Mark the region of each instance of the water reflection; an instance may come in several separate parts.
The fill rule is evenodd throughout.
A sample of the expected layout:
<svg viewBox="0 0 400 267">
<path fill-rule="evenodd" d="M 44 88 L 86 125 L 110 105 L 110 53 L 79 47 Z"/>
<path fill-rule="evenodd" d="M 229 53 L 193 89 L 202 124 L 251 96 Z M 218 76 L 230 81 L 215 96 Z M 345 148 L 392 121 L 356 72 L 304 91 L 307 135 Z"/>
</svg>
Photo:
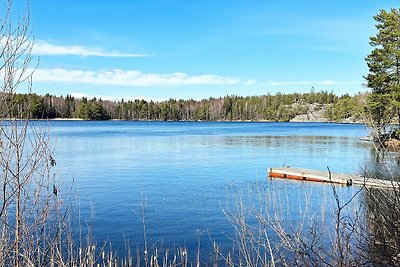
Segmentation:
<svg viewBox="0 0 400 267">
<path fill-rule="evenodd" d="M 363 246 L 365 251 L 364 260 L 375 266 L 398 266 L 400 262 L 400 193 L 399 189 L 400 173 L 399 156 L 398 151 L 391 151 L 371 145 L 368 150 L 371 156 L 365 167 L 365 173 L 366 177 L 371 177 L 393 181 L 393 188 L 386 189 L 376 188 L 366 188 L 363 192 L 361 202 L 361 210 L 358 210 L 358 215 L 363 215 L 360 225 L 357 232 L 359 240 L 359 245 Z"/>
<path fill-rule="evenodd" d="M 399 252 L 400 254 L 400 193 L 398 188 L 396 189 L 387 190 L 379 189 L 369 189 L 365 192 L 363 198 L 364 202 L 366 225 L 362 228 L 365 232 L 361 232 L 360 237 L 364 240 L 368 253 L 366 256 L 374 265 L 393 266 L 398 266 L 400 263 Z"/>
<path fill-rule="evenodd" d="M 93 224 L 95 239 L 112 241 L 115 247 L 124 248 L 124 234 L 134 246 L 143 244 L 142 225 L 140 218 L 142 198 L 146 198 L 146 219 L 149 242 L 173 245 L 185 245 L 192 250 L 196 250 L 198 233 L 202 233 L 202 242 L 205 250 L 210 249 L 210 236 L 220 242 L 226 242 L 226 246 L 232 246 L 226 239 L 227 233 L 232 233 L 232 226 L 226 219 L 222 211 L 230 194 L 227 185 L 232 184 L 237 188 L 253 188 L 257 185 L 267 186 L 289 198 L 293 206 L 286 206 L 294 217 L 300 202 L 295 199 L 311 189 L 314 198 L 320 201 L 325 197 L 324 189 L 330 190 L 329 186 L 286 181 L 271 181 L 266 179 L 266 168 L 285 165 L 314 169 L 326 170 L 327 165 L 333 171 L 354 173 L 359 172 L 366 163 L 371 161 L 370 147 L 358 139 L 366 134 L 363 125 L 263 123 L 173 123 L 151 122 L 50 122 L 52 137 L 55 143 L 57 164 L 63 177 L 74 177 L 80 197 L 81 217 Z"/>
<path fill-rule="evenodd" d="M 372 177 L 389 180 L 400 181 L 400 160 L 398 151 L 390 151 L 383 149 L 379 149 L 374 146 L 370 146 L 369 149 L 370 156 L 370 160 L 366 163 L 365 168 L 365 175 L 368 177 Z"/>
<path fill-rule="evenodd" d="M 345 137 L 319 136 L 240 136 L 236 137 L 230 137 L 220 138 L 223 140 L 216 140 L 221 141 L 226 145 L 231 146 L 262 146 L 267 147 L 272 149 L 276 148 L 280 148 L 283 150 L 289 147 L 296 149 L 302 147 L 310 147 L 313 151 L 324 150 L 333 146 L 339 146 L 342 148 L 346 148 L 352 149 L 357 146 L 364 147 L 362 143 L 363 142 L 359 142 L 353 138 Z"/>
</svg>

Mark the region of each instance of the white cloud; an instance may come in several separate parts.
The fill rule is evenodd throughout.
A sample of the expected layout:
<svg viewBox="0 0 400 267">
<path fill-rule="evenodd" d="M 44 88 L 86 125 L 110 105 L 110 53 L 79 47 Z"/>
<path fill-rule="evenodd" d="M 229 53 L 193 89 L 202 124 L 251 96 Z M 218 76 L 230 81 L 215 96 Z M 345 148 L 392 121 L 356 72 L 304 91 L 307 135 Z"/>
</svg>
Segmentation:
<svg viewBox="0 0 400 267">
<path fill-rule="evenodd" d="M 251 80 L 244 81 L 243 84 L 246 85 L 253 85 L 257 83 L 257 80 L 255 79 L 249 79 Z"/>
<path fill-rule="evenodd" d="M 362 81 L 339 81 L 327 80 L 324 80 L 320 81 L 271 81 L 263 84 L 266 86 L 299 86 L 304 85 L 315 86 L 320 85 L 324 86 L 341 85 L 362 85 Z"/>
<path fill-rule="evenodd" d="M 213 75 L 211 74 L 206 74 L 194 76 L 179 72 L 168 74 L 145 73 L 135 70 L 124 70 L 118 69 L 94 71 L 78 70 L 69 70 L 61 68 L 55 69 L 36 69 L 33 76 L 33 80 L 37 82 L 57 82 L 100 85 L 127 86 L 136 87 L 161 86 L 177 86 L 200 85 L 228 85 L 237 84 L 241 81 L 237 78 Z"/>
<path fill-rule="evenodd" d="M 106 51 L 99 47 L 88 47 L 76 45 L 68 46 L 57 45 L 53 44 L 43 41 L 36 41 L 33 46 L 32 54 L 36 55 L 57 56 L 73 55 L 87 57 L 87 56 L 108 57 L 144 57 L 149 56 L 144 54 L 124 53 L 116 51 Z"/>
</svg>

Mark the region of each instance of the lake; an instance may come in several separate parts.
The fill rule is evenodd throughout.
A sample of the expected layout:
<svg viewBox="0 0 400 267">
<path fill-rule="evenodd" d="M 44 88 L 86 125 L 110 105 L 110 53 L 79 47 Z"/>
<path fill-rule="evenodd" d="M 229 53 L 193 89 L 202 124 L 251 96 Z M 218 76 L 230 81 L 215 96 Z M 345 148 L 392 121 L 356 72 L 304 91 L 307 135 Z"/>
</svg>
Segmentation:
<svg viewBox="0 0 400 267">
<path fill-rule="evenodd" d="M 363 124 L 304 123 L 200 122 L 145 122 L 123 121 L 51 121 L 39 123 L 49 127 L 51 142 L 55 149 L 55 157 L 60 176 L 67 185 L 73 180 L 78 195 L 81 220 L 92 226 L 95 241 L 112 241 L 113 248 L 122 253 L 127 239 L 133 248 L 143 245 L 142 211 L 144 211 L 148 243 L 167 246 L 185 246 L 194 252 L 200 239 L 202 249 L 210 250 L 213 239 L 228 247 L 231 243 L 226 236 L 232 235 L 233 229 L 223 213 L 224 208 L 231 207 L 232 194 L 254 189 L 259 186 L 271 188 L 275 192 L 282 192 L 289 198 L 288 205 L 298 206 L 301 195 L 308 193 L 318 203 L 332 191 L 331 186 L 312 183 L 267 179 L 266 168 L 286 165 L 296 167 L 326 170 L 328 165 L 331 171 L 357 173 L 369 166 L 373 160 L 371 145 L 359 139 L 369 133 Z M 351 187 L 339 187 L 340 195 L 349 198 L 355 190 Z M 294 218 L 298 215 L 293 211 Z"/>
</svg>

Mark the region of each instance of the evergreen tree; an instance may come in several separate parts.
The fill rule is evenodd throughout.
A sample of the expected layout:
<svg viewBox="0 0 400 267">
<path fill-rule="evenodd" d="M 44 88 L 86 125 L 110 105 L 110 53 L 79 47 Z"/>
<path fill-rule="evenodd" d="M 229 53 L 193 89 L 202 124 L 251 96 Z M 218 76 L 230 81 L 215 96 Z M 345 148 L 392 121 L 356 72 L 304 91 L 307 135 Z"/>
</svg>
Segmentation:
<svg viewBox="0 0 400 267">
<path fill-rule="evenodd" d="M 67 95 L 65 99 L 66 110 L 65 113 L 66 118 L 72 118 L 75 111 L 75 102 L 74 97 L 70 96 L 72 95 Z"/>
<path fill-rule="evenodd" d="M 369 68 L 369 73 L 366 77 L 368 87 L 372 89 L 368 104 L 369 110 L 372 116 L 373 123 L 380 132 L 384 128 L 386 124 L 396 119 L 400 126 L 400 9 L 392 9 L 389 11 L 381 10 L 379 14 L 374 17 L 377 22 L 376 27 L 378 31 L 377 35 L 370 38 L 370 45 L 375 49 L 366 57 L 366 61 Z"/>
<path fill-rule="evenodd" d="M 78 108 L 77 108 L 75 116 L 78 118 L 84 119 L 87 120 L 89 119 L 89 107 L 88 103 L 87 98 L 83 97 L 79 104 Z"/>
</svg>

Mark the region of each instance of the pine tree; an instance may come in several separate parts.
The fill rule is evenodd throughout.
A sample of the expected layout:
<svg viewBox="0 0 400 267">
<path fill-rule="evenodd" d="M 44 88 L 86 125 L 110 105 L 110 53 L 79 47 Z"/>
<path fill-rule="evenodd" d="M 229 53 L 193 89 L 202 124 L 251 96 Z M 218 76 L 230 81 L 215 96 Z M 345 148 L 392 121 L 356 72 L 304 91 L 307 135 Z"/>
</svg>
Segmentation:
<svg viewBox="0 0 400 267">
<path fill-rule="evenodd" d="M 392 9 L 389 11 L 381 10 L 379 14 L 374 17 L 377 22 L 376 27 L 378 31 L 377 35 L 370 38 L 370 45 L 375 49 L 366 57 L 366 61 L 369 68 L 369 73 L 366 77 L 368 87 L 372 89 L 368 104 L 369 110 L 372 116 L 373 124 L 380 132 L 389 123 L 396 120 L 400 126 L 400 9 Z"/>
</svg>

